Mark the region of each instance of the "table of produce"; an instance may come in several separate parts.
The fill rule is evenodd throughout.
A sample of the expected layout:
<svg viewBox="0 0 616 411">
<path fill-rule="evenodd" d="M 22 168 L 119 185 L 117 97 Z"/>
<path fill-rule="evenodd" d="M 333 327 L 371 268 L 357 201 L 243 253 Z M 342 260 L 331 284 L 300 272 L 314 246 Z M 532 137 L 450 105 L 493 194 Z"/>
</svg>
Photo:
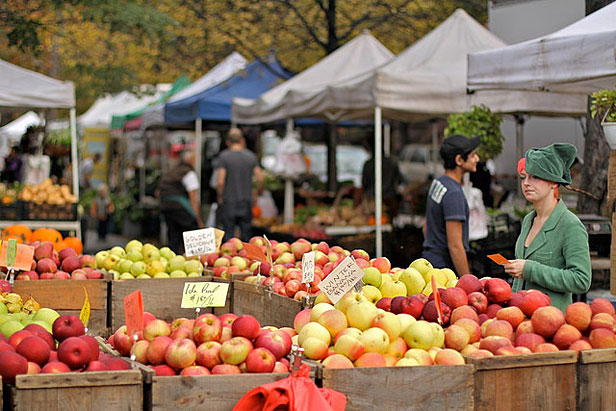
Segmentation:
<svg viewBox="0 0 616 411">
<path fill-rule="evenodd" d="M 499 278 L 478 278 L 470 273 L 459 278 L 450 269 L 433 267 L 426 259 L 417 259 L 405 267 L 392 267 L 387 257 L 371 258 L 365 251 L 299 239 L 291 244 L 254 236 L 247 244 L 233 238 L 221 245 L 218 252 L 192 257 L 175 255 L 170 249 L 136 241 L 88 256 L 74 251 L 56 251 L 51 241 L 23 242 L 34 246 L 34 261 L 29 272 L 18 273 L 12 287 L 7 281 L 0 281 L 0 374 L 2 378 L 4 409 L 120 409 L 133 408 L 154 409 L 186 408 L 231 409 L 250 389 L 287 378 L 297 367 L 292 358 L 298 357 L 311 366 L 310 378 L 320 387 L 327 387 L 347 395 L 346 409 L 386 408 L 391 409 L 536 409 L 538 402 L 546 409 L 610 409 L 616 399 L 612 382 L 616 376 L 616 318 L 613 303 L 603 298 L 570 304 L 564 312 L 550 305 L 549 296 L 535 289 L 513 293 L 508 282 Z M 183 296 L 192 284 L 220 285 L 229 284 L 224 305 L 183 308 Z M 359 284 L 336 284 L 344 292 L 338 296 L 321 287 L 336 281 L 343 266 L 359 272 Z M 125 310 L 125 299 L 137 291 L 142 299 L 140 311 Z M 308 274 L 302 262 L 310 254 L 313 269 Z M 62 294 L 50 299 L 50 289 Z M 96 326 L 94 312 L 102 318 Z M 374 380 L 388 382 L 376 386 Z"/>
</svg>

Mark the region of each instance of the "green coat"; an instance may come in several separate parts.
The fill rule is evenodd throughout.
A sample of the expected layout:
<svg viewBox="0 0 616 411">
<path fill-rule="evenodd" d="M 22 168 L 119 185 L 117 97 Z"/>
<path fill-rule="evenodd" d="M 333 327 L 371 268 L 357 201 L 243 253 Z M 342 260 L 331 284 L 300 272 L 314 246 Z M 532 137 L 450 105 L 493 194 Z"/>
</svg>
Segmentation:
<svg viewBox="0 0 616 411">
<path fill-rule="evenodd" d="M 568 210 L 561 199 L 543 226 L 526 251 L 524 249 L 524 242 L 531 228 L 533 220 L 536 216 L 536 210 L 529 213 L 523 220 L 520 235 L 517 240 L 515 250 L 515 259 L 526 259 L 522 278 L 513 280 L 513 292 L 523 289 L 537 289 L 549 295 L 551 299 L 551 304 L 564 311 L 567 305 L 572 304 L 572 293 L 580 294 L 585 292 L 589 289 L 592 277 L 588 238 L 588 233 L 577 216 Z"/>
</svg>

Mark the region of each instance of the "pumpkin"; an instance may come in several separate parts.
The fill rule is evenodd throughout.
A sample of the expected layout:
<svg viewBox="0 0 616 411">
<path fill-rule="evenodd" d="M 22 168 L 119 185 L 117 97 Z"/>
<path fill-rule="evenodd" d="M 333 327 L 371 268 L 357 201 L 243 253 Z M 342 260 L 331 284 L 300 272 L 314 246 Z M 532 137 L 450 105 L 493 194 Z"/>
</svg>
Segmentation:
<svg viewBox="0 0 616 411">
<path fill-rule="evenodd" d="M 60 240 L 60 241 L 53 243 L 53 247 L 56 252 L 59 252 L 67 247 L 64 241 L 65 240 Z"/>
<path fill-rule="evenodd" d="M 65 238 L 64 239 L 64 243 L 66 247 L 69 247 L 74 249 L 78 255 L 82 254 L 83 250 L 83 246 L 82 242 L 79 238 L 75 237 L 67 237 Z"/>
<path fill-rule="evenodd" d="M 17 242 L 21 244 L 27 243 L 31 242 L 32 232 L 27 226 L 23 225 L 13 225 L 5 228 L 2 232 L 2 239 L 5 240 L 11 239 L 13 238 L 17 240 Z"/>
<path fill-rule="evenodd" d="M 31 241 L 50 241 L 54 244 L 54 249 L 56 243 L 62 241 L 62 236 L 60 232 L 54 229 L 50 228 L 37 228 L 32 234 Z"/>
</svg>

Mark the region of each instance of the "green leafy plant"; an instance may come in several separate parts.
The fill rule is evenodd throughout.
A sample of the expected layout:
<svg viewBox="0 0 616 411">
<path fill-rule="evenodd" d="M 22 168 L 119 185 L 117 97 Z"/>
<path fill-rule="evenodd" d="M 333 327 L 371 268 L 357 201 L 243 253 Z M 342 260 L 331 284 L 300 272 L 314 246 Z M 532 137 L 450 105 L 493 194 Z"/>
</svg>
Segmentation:
<svg viewBox="0 0 616 411">
<path fill-rule="evenodd" d="M 616 122 L 616 89 L 605 89 L 603 90 L 599 90 L 591 94 L 591 99 L 590 112 L 592 117 L 599 115 L 602 120 L 605 115 L 605 122 Z"/>
<path fill-rule="evenodd" d="M 473 106 L 472 110 L 464 113 L 451 114 L 448 118 L 448 126 L 445 130 L 445 136 L 456 134 L 461 134 L 470 137 L 481 136 L 481 143 L 477 150 L 477 154 L 480 156 L 481 160 L 487 160 L 495 157 L 502 152 L 504 142 L 505 138 L 502 133 L 500 127 L 502 120 L 502 116 L 492 113 L 489 107 L 483 106 Z"/>
</svg>

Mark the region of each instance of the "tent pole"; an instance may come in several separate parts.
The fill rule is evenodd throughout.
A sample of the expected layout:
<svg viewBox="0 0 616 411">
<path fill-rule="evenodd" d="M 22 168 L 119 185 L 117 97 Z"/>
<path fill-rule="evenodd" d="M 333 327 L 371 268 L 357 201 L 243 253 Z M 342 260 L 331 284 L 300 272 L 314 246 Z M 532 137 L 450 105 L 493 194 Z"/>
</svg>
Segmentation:
<svg viewBox="0 0 616 411">
<path fill-rule="evenodd" d="M 524 128 L 525 120 L 523 116 L 519 114 L 514 115 L 516 123 L 516 153 L 517 157 L 516 162 L 524 156 Z M 522 198 L 521 185 L 517 184 L 516 198 L 520 199 Z"/>
<path fill-rule="evenodd" d="M 385 157 L 390 157 L 391 155 L 391 126 L 390 122 L 386 122 L 383 126 L 383 145 L 384 153 Z"/>
<path fill-rule="evenodd" d="M 201 161 L 202 163 L 202 119 L 199 117 L 197 117 L 195 123 L 195 164 L 196 172 L 198 179 L 199 183 L 199 187 L 197 195 L 197 202 L 200 206 L 201 202 L 202 182 L 201 174 L 202 166 Z"/>
<path fill-rule="evenodd" d="M 432 142 L 431 165 L 431 169 L 430 171 L 434 178 L 439 177 L 435 175 L 436 173 L 436 165 L 438 161 L 437 157 L 438 147 L 438 128 L 436 120 L 432 120 L 431 123 L 432 138 Z"/>
<path fill-rule="evenodd" d="M 382 129 L 381 131 L 382 123 L 382 112 L 380 107 L 375 107 L 375 148 L 374 152 L 375 164 L 375 213 L 376 235 L 376 257 L 382 257 L 382 226 L 381 222 L 382 210 Z"/>
<path fill-rule="evenodd" d="M 293 222 L 294 218 L 294 193 L 293 180 L 289 177 L 285 177 L 284 203 L 284 223 L 289 224 Z M 286 125 L 286 136 L 290 136 L 294 129 L 294 119 L 288 118 Z"/>
<path fill-rule="evenodd" d="M 71 143 L 72 182 L 73 188 L 73 192 L 76 198 L 79 199 L 79 177 L 78 172 L 79 168 L 78 163 L 77 140 L 77 132 L 76 115 L 76 111 L 74 107 L 70 109 L 70 121 Z"/>
</svg>

